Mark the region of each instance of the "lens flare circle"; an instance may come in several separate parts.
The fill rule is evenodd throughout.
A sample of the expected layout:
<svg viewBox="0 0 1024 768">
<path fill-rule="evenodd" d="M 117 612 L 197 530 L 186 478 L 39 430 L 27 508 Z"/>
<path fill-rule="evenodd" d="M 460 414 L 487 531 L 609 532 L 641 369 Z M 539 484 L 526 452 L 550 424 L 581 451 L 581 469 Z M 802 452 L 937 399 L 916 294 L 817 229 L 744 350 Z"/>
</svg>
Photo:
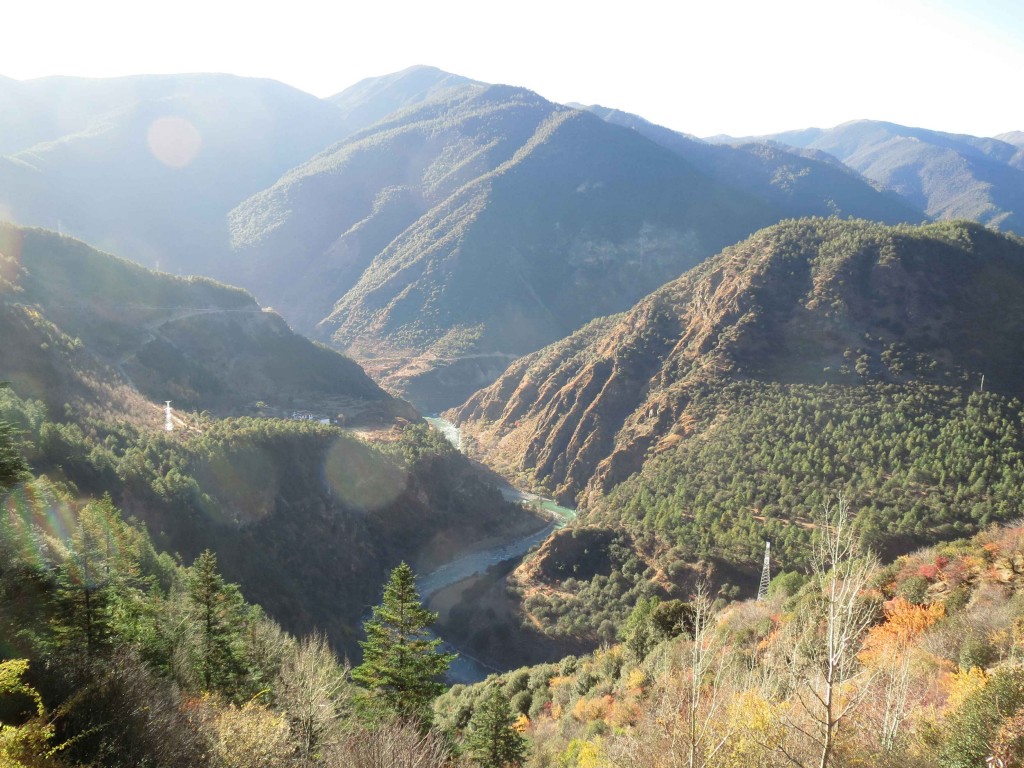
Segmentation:
<svg viewBox="0 0 1024 768">
<path fill-rule="evenodd" d="M 170 168 L 179 169 L 185 168 L 195 160 L 202 146 L 202 136 L 198 129 L 189 121 L 179 116 L 166 116 L 154 120 L 150 125 L 147 132 L 147 144 L 150 151 L 157 160 Z"/>
<path fill-rule="evenodd" d="M 408 480 L 406 472 L 400 467 L 386 460 L 368 448 L 349 438 L 339 438 L 332 444 L 325 457 L 323 472 L 324 478 L 333 498 L 346 506 L 372 513 L 393 503 L 404 491 Z"/>
</svg>

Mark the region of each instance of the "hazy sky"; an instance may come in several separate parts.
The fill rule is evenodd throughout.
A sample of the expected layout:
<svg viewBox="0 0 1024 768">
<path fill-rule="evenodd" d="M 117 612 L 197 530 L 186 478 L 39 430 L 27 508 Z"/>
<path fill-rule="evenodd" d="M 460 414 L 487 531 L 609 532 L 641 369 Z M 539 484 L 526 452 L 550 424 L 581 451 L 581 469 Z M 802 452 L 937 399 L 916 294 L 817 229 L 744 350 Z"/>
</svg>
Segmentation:
<svg viewBox="0 0 1024 768">
<path fill-rule="evenodd" d="M 519 0 L 509 3 L 448 1 L 258 0 L 74 0 L 10 0 L 0 12 L 0 74 L 20 80 L 55 74 L 102 77 L 130 74 L 215 71 L 277 79 L 320 96 L 330 95 L 365 77 L 389 73 L 414 64 L 429 64 L 480 80 L 526 86 L 553 100 L 603 104 L 635 113 L 678 130 L 704 136 L 719 133 L 747 135 L 811 126 L 826 127 L 864 117 L 983 136 L 1024 128 L 1024 107 L 1020 98 L 1024 61 L 1024 3 L 1019 0 L 918 0 L 634 1 Z"/>
</svg>

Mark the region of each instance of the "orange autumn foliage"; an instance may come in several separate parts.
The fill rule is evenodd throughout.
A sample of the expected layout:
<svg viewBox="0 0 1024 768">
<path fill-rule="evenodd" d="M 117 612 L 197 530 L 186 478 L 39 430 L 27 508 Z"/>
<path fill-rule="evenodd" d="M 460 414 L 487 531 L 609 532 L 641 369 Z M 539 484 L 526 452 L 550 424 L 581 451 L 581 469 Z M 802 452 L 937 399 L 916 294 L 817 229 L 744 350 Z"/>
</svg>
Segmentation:
<svg viewBox="0 0 1024 768">
<path fill-rule="evenodd" d="M 598 698 L 582 698 L 578 700 L 573 708 L 572 714 L 575 719 L 580 722 L 589 722 L 595 720 L 599 720 L 608 721 L 613 710 L 615 702 L 614 698 L 610 695 L 605 695 Z"/>
<path fill-rule="evenodd" d="M 945 606 L 938 603 L 925 606 L 917 605 L 901 597 L 897 597 L 885 604 L 883 608 L 885 615 L 885 622 L 870 629 L 863 645 L 861 656 L 866 663 L 893 652 L 906 648 L 926 630 L 945 616 Z"/>
</svg>

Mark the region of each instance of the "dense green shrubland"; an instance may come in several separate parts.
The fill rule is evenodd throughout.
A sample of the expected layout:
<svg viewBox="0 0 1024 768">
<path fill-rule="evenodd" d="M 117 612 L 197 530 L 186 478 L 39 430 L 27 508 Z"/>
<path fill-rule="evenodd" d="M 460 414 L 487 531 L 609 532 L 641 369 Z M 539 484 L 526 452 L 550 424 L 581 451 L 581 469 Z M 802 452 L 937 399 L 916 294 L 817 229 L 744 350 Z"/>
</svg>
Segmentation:
<svg viewBox="0 0 1024 768">
<path fill-rule="evenodd" d="M 842 493 L 859 508 L 857 524 L 865 542 L 880 551 L 905 551 L 916 545 L 969 534 L 993 522 L 1008 521 L 1024 512 L 1024 422 L 1019 401 L 999 395 L 932 385 L 791 385 L 739 382 L 694 399 L 693 411 L 704 433 L 650 459 L 642 471 L 616 488 L 594 514 L 594 520 L 621 519 L 628 525 L 657 532 L 674 546 L 673 556 L 685 560 L 715 555 L 750 564 L 759 561 L 766 540 L 771 540 L 777 556 L 789 569 L 806 566 L 811 515 L 828 498 Z"/>
</svg>

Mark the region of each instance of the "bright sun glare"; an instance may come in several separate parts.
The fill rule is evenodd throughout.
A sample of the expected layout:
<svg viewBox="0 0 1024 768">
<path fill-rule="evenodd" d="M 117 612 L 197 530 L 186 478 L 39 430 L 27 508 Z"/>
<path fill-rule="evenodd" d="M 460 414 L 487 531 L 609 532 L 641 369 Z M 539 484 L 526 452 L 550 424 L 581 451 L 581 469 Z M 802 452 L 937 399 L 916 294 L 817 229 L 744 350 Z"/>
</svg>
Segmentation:
<svg viewBox="0 0 1024 768">
<path fill-rule="evenodd" d="M 188 1 L 159 5 L 108 0 L 91 3 L 45 2 L 12 4 L 4 13 L 9 34 L 0 53 L 0 74 L 19 79 L 58 74 L 97 77 L 133 74 L 213 71 L 277 79 L 319 96 L 328 96 L 365 77 L 396 71 L 414 64 L 429 64 L 486 82 L 503 82 L 530 88 L 551 99 L 614 106 L 688 133 L 747 135 L 811 126 L 826 127 L 862 117 L 985 136 L 1024 127 L 1018 104 L 1006 86 L 1024 67 L 1024 12 L 1015 0 L 861 0 L 836 4 L 806 0 L 662 3 L 645 0 L 606 11 L 590 3 L 528 0 L 505 6 L 464 2 L 323 5 L 304 0 L 286 4 Z"/>
</svg>

